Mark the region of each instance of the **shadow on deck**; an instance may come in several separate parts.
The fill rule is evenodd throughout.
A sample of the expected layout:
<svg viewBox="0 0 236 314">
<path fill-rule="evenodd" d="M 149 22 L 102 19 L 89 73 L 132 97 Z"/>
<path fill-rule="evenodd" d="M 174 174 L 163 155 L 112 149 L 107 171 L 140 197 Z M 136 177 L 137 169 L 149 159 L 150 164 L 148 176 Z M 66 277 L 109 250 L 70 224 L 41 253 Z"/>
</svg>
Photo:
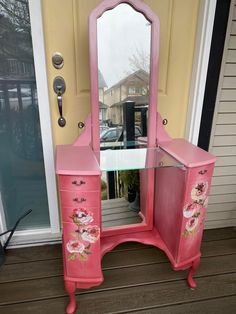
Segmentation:
<svg viewBox="0 0 236 314">
<path fill-rule="evenodd" d="M 205 231 L 202 246 L 202 255 L 201 264 L 196 276 L 198 287 L 193 291 L 188 288 L 185 280 L 186 276 L 186 271 L 173 272 L 164 254 L 156 248 L 135 243 L 126 243 L 119 246 L 103 258 L 103 266 L 105 281 L 101 286 L 89 290 L 77 291 L 78 313 L 82 314 L 87 313 L 93 314 L 110 313 L 168 314 L 199 313 L 230 314 L 235 313 L 236 305 L 236 228 L 226 228 Z M 65 309 L 68 299 L 63 286 L 61 249 L 60 245 L 48 245 L 44 246 L 9 250 L 7 256 L 6 263 L 0 270 L 0 314 L 52 313 L 57 314 L 65 313 Z"/>
</svg>

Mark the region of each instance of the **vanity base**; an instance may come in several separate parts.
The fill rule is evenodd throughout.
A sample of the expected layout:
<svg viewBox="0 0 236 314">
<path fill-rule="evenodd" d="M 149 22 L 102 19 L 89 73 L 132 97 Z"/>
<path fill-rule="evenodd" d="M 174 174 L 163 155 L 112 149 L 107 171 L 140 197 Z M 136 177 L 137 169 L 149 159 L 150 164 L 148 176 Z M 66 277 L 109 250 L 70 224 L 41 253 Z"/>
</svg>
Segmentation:
<svg viewBox="0 0 236 314">
<path fill-rule="evenodd" d="M 129 242 L 136 242 L 148 245 L 152 245 L 160 249 L 165 252 L 170 261 L 172 269 L 176 271 L 182 270 L 189 269 L 187 280 L 188 285 L 191 289 L 195 289 L 197 285 L 193 277 L 197 270 L 199 266 L 200 262 L 200 253 L 188 260 L 178 263 L 172 255 L 163 241 L 157 230 L 154 228 L 153 230 L 149 231 L 138 232 L 127 234 L 118 235 L 101 237 L 101 251 L 100 260 L 96 262 L 100 263 L 104 255 L 109 252 L 117 246 L 122 243 Z M 88 289 L 92 287 L 100 285 L 103 281 L 103 277 L 93 278 L 80 278 L 74 279 L 65 276 L 65 287 L 70 299 L 70 301 L 66 309 L 66 313 L 69 314 L 75 313 L 77 307 L 76 305 L 75 292 L 77 288 L 84 289 Z"/>
</svg>

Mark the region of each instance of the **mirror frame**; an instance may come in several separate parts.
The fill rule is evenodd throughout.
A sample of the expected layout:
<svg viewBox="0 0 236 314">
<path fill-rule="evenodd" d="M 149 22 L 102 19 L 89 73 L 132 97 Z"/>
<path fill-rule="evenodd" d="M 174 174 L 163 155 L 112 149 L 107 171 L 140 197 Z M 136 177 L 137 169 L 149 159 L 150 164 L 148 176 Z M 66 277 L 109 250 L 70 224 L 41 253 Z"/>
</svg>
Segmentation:
<svg viewBox="0 0 236 314">
<path fill-rule="evenodd" d="M 158 82 L 159 49 L 160 27 L 159 17 L 150 9 L 150 7 L 140 0 L 104 0 L 92 11 L 89 17 L 89 50 L 90 72 L 91 116 L 91 145 L 94 152 L 100 152 L 99 109 L 98 73 L 98 60 L 97 37 L 97 19 L 105 12 L 114 8 L 120 4 L 128 4 L 135 10 L 143 15 L 151 24 L 150 70 L 149 89 L 149 105 L 148 120 L 147 147 L 156 147 L 156 120 L 157 104 Z"/>
</svg>

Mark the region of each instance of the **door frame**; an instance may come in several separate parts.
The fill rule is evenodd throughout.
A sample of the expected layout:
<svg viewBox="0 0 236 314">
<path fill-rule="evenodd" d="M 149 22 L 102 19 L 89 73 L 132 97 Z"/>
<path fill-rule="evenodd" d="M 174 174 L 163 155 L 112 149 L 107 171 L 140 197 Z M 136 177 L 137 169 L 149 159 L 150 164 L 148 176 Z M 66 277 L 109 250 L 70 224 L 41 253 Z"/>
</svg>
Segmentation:
<svg viewBox="0 0 236 314">
<path fill-rule="evenodd" d="M 49 212 L 51 228 L 34 230 L 21 231 L 17 231 L 12 241 L 13 246 L 20 243 L 24 245 L 33 245 L 33 243 L 58 241 L 60 238 L 60 227 L 57 194 L 55 173 L 54 156 L 54 147 L 52 135 L 52 128 L 47 79 L 45 50 L 44 41 L 42 13 L 41 0 L 29 0 L 29 6 L 31 23 L 36 79 L 38 94 L 40 120 L 41 124 L 43 150 L 45 153 L 44 157 L 47 189 L 48 193 Z M 199 6 L 198 23 L 195 45 L 195 50 L 193 62 L 193 66 L 190 89 L 187 115 L 186 119 L 185 138 L 197 146 L 200 127 L 204 94 L 212 35 L 215 13 L 216 4 L 217 0 L 200 0 Z M 0 230 L 5 227 L 4 221 L 0 221 Z M 0 217 L 5 218 L 1 214 L 1 201 L 0 204 Z"/>
<path fill-rule="evenodd" d="M 60 231 L 60 225 L 56 182 L 54 156 L 54 146 L 52 134 L 52 128 L 50 107 L 48 87 L 48 82 L 46 68 L 46 60 L 44 40 L 43 25 L 41 0 L 29 0 L 29 7 L 31 27 L 34 61 L 36 82 L 38 99 L 42 142 L 47 192 L 48 198 L 50 228 L 34 229 L 30 230 L 16 231 L 11 241 L 11 247 L 32 245 L 57 241 L 61 238 Z M 0 197 L 0 233 L 6 230 L 6 223 L 2 203 Z M 1 240 L 6 241 L 7 236 L 3 236 Z"/>
<path fill-rule="evenodd" d="M 191 82 L 189 95 L 188 108 L 186 119 L 185 138 L 197 146 L 199 136 L 202 112 L 206 81 L 210 52 L 214 21 L 215 16 L 215 12 L 217 0 L 200 0 L 199 6 L 198 23 L 195 44 L 195 51 L 194 55 Z"/>
</svg>

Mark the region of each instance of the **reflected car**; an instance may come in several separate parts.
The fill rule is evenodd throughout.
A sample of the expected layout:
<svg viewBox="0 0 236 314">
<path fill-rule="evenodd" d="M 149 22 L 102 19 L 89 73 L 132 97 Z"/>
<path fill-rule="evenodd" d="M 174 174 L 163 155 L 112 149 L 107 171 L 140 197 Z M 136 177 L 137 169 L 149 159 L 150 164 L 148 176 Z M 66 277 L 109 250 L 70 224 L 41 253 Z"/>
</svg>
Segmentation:
<svg viewBox="0 0 236 314">
<path fill-rule="evenodd" d="M 100 136 L 102 132 L 109 129 L 109 127 L 104 125 L 100 125 Z"/>
<path fill-rule="evenodd" d="M 122 141 L 123 139 L 122 132 L 123 134 L 123 129 L 120 127 L 113 127 L 115 128 L 110 128 L 106 129 L 101 132 L 100 133 L 100 142 L 111 142 Z M 137 126 L 135 126 L 135 139 L 141 136 L 142 136 L 141 128 Z"/>
<path fill-rule="evenodd" d="M 113 142 L 118 141 L 121 136 L 122 132 L 122 128 L 118 128 L 117 127 L 113 128 L 108 128 L 107 130 L 103 130 L 100 134 L 100 142 Z"/>
</svg>

